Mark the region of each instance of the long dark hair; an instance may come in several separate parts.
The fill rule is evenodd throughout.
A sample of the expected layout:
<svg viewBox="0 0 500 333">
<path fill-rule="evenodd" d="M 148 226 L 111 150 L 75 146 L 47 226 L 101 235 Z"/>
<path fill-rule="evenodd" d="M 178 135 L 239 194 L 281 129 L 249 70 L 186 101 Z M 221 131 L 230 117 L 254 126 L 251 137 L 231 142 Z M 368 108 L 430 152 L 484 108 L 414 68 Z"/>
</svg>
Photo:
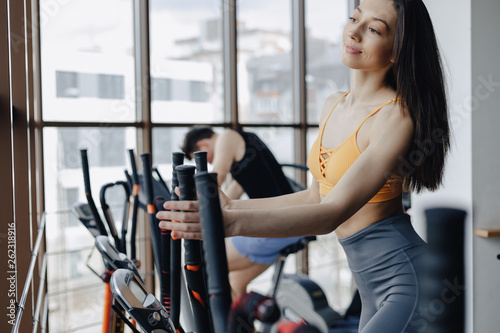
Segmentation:
<svg viewBox="0 0 500 333">
<path fill-rule="evenodd" d="M 437 189 L 442 182 L 446 154 L 450 147 L 450 132 L 445 87 L 441 60 L 432 23 L 426 7 L 421 0 L 393 0 L 398 16 L 397 29 L 394 47 L 394 56 L 395 64 L 387 77 L 387 83 L 393 87 L 405 110 L 411 115 L 415 128 L 413 140 L 407 155 L 401 158 L 401 167 L 399 171 L 405 178 L 403 185 L 405 190 L 419 192 L 425 188 L 431 190 Z"/>
</svg>

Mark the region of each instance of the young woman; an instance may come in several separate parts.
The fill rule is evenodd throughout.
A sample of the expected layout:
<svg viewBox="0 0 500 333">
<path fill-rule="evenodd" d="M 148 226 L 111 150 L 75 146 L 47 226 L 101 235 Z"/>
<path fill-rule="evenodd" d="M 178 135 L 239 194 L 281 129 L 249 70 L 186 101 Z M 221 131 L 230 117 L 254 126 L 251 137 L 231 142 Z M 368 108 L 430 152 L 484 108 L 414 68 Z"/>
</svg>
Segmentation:
<svg viewBox="0 0 500 333">
<path fill-rule="evenodd" d="M 342 62 L 353 70 L 350 92 L 332 94 L 325 102 L 320 121 L 319 135 L 310 152 L 308 163 L 315 180 L 310 188 L 301 192 L 269 199 L 232 201 L 221 195 L 227 236 L 284 237 L 324 234 L 335 231 L 344 249 L 362 299 L 362 312 L 359 331 L 363 333 L 418 332 L 420 328 L 415 322 L 419 289 L 415 260 L 420 256 L 425 244 L 415 232 L 407 215 L 403 213 L 401 198 L 402 189 L 418 191 L 424 189 L 435 190 L 442 181 L 445 156 L 449 148 L 449 131 L 447 106 L 440 60 L 433 28 L 427 11 L 421 0 L 365 0 L 353 13 L 343 32 Z M 175 237 L 200 238 L 200 232 L 197 202 L 167 202 L 164 208 L 193 211 L 189 213 L 163 212 L 159 214 L 161 228 L 175 228 Z M 167 220 L 183 220 L 182 229 Z"/>
</svg>

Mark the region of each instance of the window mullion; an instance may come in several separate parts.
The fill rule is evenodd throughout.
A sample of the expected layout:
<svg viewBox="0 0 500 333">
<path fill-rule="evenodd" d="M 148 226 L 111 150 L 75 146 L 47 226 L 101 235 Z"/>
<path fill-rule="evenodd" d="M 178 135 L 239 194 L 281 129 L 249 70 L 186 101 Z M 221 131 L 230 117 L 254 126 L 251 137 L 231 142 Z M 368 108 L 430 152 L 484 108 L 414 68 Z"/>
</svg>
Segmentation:
<svg viewBox="0 0 500 333">
<path fill-rule="evenodd" d="M 299 119 L 299 129 L 296 133 L 295 138 L 295 160 L 302 164 L 306 164 L 306 157 L 307 153 L 306 148 L 307 113 L 306 104 L 306 84 L 305 80 L 306 70 L 306 50 L 305 27 L 305 0 L 292 1 L 292 23 L 293 52 L 292 56 L 293 60 L 293 99 L 294 115 Z M 301 171 L 301 181 L 305 183 L 305 173 Z"/>
<path fill-rule="evenodd" d="M 222 0 L 223 20 L 223 43 L 224 97 L 224 110 L 225 118 L 230 117 L 229 121 L 233 129 L 239 126 L 238 116 L 237 76 L 237 46 L 236 13 L 236 0 Z"/>
<path fill-rule="evenodd" d="M 142 128 L 137 131 L 137 148 L 138 154 L 146 152 L 151 152 L 151 143 L 152 139 L 151 128 L 151 88 L 149 42 L 149 0 L 134 0 L 134 23 L 135 79 L 136 103 L 136 119 L 142 123 Z"/>
</svg>

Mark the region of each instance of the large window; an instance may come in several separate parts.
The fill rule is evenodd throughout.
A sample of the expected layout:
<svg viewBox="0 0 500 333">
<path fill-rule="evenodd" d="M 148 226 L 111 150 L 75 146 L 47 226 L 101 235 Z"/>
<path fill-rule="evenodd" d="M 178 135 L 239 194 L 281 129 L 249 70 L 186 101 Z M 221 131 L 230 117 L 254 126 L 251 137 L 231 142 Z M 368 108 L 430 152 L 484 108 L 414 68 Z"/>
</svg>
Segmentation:
<svg viewBox="0 0 500 333">
<path fill-rule="evenodd" d="M 237 13 L 238 81 L 238 98 L 239 118 L 241 122 L 270 124 L 281 123 L 291 124 L 297 121 L 292 104 L 292 67 L 291 0 L 277 0 L 273 1 L 261 0 L 238 0 Z"/>
<path fill-rule="evenodd" d="M 192 123 L 194 118 L 199 123 L 205 123 L 224 122 L 223 103 L 222 46 L 222 24 L 220 7 L 216 1 L 196 0 L 185 1 L 179 0 L 150 0 L 150 40 L 151 48 L 150 61 L 151 65 L 152 121 L 162 123 Z"/>
<path fill-rule="evenodd" d="M 134 46 L 133 29 L 133 0 L 86 1 L 82 0 L 64 1 L 40 0 L 41 39 L 43 120 L 48 121 L 122 122 L 136 121 L 135 100 L 134 67 L 133 50 Z"/>
<path fill-rule="evenodd" d="M 318 121 L 324 99 L 333 92 L 347 89 L 350 72 L 339 62 L 342 28 L 348 16 L 347 5 L 354 0 L 305 0 L 305 10 L 297 10 L 295 0 L 236 0 L 233 8 L 224 0 L 150 0 L 147 10 L 140 6 L 144 3 L 131 0 L 82 0 L 64 1 L 40 0 L 42 118 L 45 209 L 48 213 L 47 228 L 48 276 L 51 329 L 63 332 L 95 332 L 101 321 L 103 283 L 85 266 L 93 245 L 93 238 L 70 211 L 75 202 L 86 202 L 79 149 L 87 149 L 95 202 L 103 184 L 125 179 L 124 169 L 130 169 L 127 150 L 134 149 L 137 155 L 151 151 L 155 165 L 169 185 L 172 173 L 171 152 L 179 151 L 189 126 L 203 124 L 212 125 L 216 132 L 237 127 L 256 133 L 268 146 L 280 163 L 305 163 L 304 156 L 316 138 Z M 325 290 L 332 306 L 340 311 L 350 302 L 351 277 L 334 236 L 321 237 L 311 247 L 311 275 Z M 299 29 L 292 24 L 294 16 L 304 15 L 304 25 L 305 60 L 292 51 Z M 305 110 L 299 108 L 294 97 L 298 85 L 295 66 L 299 63 L 305 65 Z M 119 229 L 125 194 L 117 189 L 109 192 L 108 200 Z M 265 292 L 269 285 L 269 276 L 264 275 L 252 288 Z M 140 94 L 139 72 L 141 79 L 150 78 L 150 94 Z M 229 68 L 228 49 L 236 55 L 234 68 Z M 137 39 L 143 33 L 149 36 L 149 49 Z M 90 257 L 90 265 L 98 270 L 102 269 L 95 255 Z M 299 181 L 298 173 L 291 169 L 285 169 L 286 175 Z M 237 22 L 234 31 L 227 30 L 232 19 Z M 144 65 L 143 55 L 147 55 L 148 69 Z M 237 87 L 232 91 L 224 91 L 225 87 Z M 230 105 L 236 105 L 238 110 L 231 110 Z M 80 321 L 82 312 L 87 320 Z M 149 244 L 146 236 L 141 242 Z"/>
<path fill-rule="evenodd" d="M 307 121 L 310 123 L 318 123 L 323 101 L 334 92 L 346 90 L 348 86 L 349 74 L 348 68 L 341 63 L 341 48 L 343 28 L 349 15 L 347 7 L 348 3 L 342 0 L 327 1 L 315 0 L 306 1 L 305 15 L 306 33 L 306 57 L 307 61 L 306 66 L 307 106 Z"/>
<path fill-rule="evenodd" d="M 94 240 L 92 236 L 70 211 L 77 202 L 86 202 L 81 163 L 80 149 L 86 149 L 90 168 L 90 180 L 94 199 L 99 206 L 99 191 L 104 184 L 126 179 L 124 170 L 129 168 L 127 149 L 135 149 L 136 130 L 132 128 L 67 128 L 45 127 L 44 132 L 45 208 L 47 213 L 46 240 L 47 240 L 49 305 L 51 309 L 50 323 L 51 327 L 62 327 L 68 329 L 82 329 L 82 324 L 75 312 L 82 310 L 88 314 L 84 327 L 90 324 L 99 326 L 102 318 L 99 314 L 103 307 L 103 282 L 85 265 L 93 247 Z M 118 230 L 120 230 L 123 216 L 123 204 L 127 198 L 123 189 L 113 186 L 106 194 L 106 200 Z M 102 263 L 94 258 L 90 266 L 99 273 L 104 273 Z M 95 290 L 96 294 L 82 296 L 87 288 Z"/>
<path fill-rule="evenodd" d="M 328 1 L 314 0 L 306 0 L 305 5 L 306 55 L 306 75 L 305 79 L 307 92 L 307 123 L 312 124 L 318 124 L 324 100 L 334 92 L 347 90 L 349 77 L 349 69 L 341 63 L 341 48 L 343 28 L 349 15 L 348 10 L 348 2 L 341 0 Z M 343 250 L 337 241 L 335 233 L 318 236 L 317 241 L 310 244 L 310 254 L 309 271 L 311 276 L 318 277 L 317 282 L 324 290 L 332 307 L 336 309 L 344 309 L 349 305 L 352 299 L 352 293 L 353 283 L 351 273 L 348 267 Z M 308 129 L 306 143 L 308 153 L 318 134 L 318 127 Z M 308 173 L 308 182 L 312 181 L 312 176 Z"/>
</svg>

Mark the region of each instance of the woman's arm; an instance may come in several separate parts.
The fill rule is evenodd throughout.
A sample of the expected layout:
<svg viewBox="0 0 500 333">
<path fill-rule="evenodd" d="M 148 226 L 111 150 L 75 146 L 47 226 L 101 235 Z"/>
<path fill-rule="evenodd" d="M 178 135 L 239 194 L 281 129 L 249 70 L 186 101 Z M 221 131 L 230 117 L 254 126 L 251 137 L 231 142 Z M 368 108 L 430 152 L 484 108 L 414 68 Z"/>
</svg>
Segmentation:
<svg viewBox="0 0 500 333">
<path fill-rule="evenodd" d="M 343 176 L 333 189 L 320 203 L 302 202 L 293 201 L 297 205 L 267 207 L 263 202 L 259 210 L 252 207 L 237 207 L 229 205 L 224 211 L 224 219 L 226 226 L 226 236 L 286 237 L 323 234 L 331 232 L 348 219 L 367 203 L 382 187 L 390 176 L 398 168 L 401 158 L 405 157 L 413 134 L 413 124 L 409 116 L 404 116 L 396 111 L 380 120 L 378 126 L 374 126 L 374 131 L 368 146 Z M 174 237 L 195 238 L 201 238 L 198 213 L 179 213 L 169 212 L 168 219 L 180 220 L 189 223 L 176 224 Z M 174 225 L 168 222 L 161 222 L 161 228 L 173 229 Z M 282 197 L 263 199 L 278 202 Z"/>
<path fill-rule="evenodd" d="M 271 210 L 279 208 L 293 207 L 299 205 L 320 203 L 320 198 L 318 184 L 314 179 L 312 185 L 308 189 L 294 193 L 275 197 L 259 199 L 237 200 L 230 200 L 221 190 L 219 196 L 223 212 L 233 212 L 239 210 L 252 211 L 257 209 L 266 210 Z M 165 211 L 161 211 L 156 214 L 157 218 L 161 220 L 160 227 L 164 229 L 175 230 L 174 237 L 196 238 L 201 239 L 199 223 L 198 205 L 198 201 L 167 201 L 164 205 Z M 171 220 L 186 222 L 184 226 L 178 223 L 172 224 Z M 176 236 L 178 231 L 181 236 Z"/>
<path fill-rule="evenodd" d="M 227 211 L 224 216 L 227 236 L 237 235 L 261 237 L 288 237 L 329 233 L 334 230 L 358 211 L 381 189 L 391 175 L 396 173 L 401 161 L 406 154 L 413 135 L 413 124 L 409 116 L 404 116 L 395 109 L 393 113 L 379 120 L 377 126 L 373 127 L 370 143 L 339 181 L 329 194 L 318 204 L 308 204 L 276 209 L 270 209 Z M 266 223 L 266 221 L 273 221 L 273 223 Z"/>
<path fill-rule="evenodd" d="M 249 209 L 264 209 L 281 208 L 299 205 L 318 203 L 320 203 L 319 186 L 316 180 L 314 180 L 310 187 L 305 190 L 289 194 L 268 198 L 244 200 L 231 200 L 223 207 L 228 210 Z"/>
</svg>

